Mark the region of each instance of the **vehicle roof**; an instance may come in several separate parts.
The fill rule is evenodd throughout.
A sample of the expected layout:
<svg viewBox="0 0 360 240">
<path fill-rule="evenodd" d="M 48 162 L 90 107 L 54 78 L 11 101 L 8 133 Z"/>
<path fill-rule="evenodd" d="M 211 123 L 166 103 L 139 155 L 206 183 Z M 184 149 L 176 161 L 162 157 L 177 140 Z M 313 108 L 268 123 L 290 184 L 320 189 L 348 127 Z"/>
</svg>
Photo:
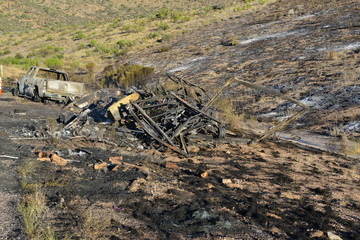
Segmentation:
<svg viewBox="0 0 360 240">
<path fill-rule="evenodd" d="M 54 69 L 41 67 L 35 66 L 32 68 L 38 68 L 40 70 L 51 72 L 62 73 L 67 75 L 67 73 L 66 72 Z"/>
</svg>

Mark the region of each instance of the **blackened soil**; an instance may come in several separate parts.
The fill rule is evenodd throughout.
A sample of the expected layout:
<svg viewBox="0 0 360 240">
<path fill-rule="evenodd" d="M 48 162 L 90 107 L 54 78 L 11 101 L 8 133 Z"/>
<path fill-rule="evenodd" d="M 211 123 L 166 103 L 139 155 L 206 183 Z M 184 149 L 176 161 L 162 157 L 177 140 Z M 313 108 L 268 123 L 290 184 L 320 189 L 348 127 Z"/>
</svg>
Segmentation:
<svg viewBox="0 0 360 240">
<path fill-rule="evenodd" d="M 221 239 L 308 239 L 313 238 L 326 239 L 329 231 L 345 239 L 359 239 L 360 198 L 360 170 L 358 161 L 337 156 L 332 156 L 320 151 L 312 152 L 270 141 L 266 143 L 253 145 L 221 144 L 214 142 L 196 142 L 200 150 L 189 157 L 179 157 L 170 152 L 161 153 L 153 150 L 124 149 L 83 140 L 40 139 L 34 136 L 26 136 L 35 129 L 41 129 L 48 124 L 46 119 L 62 110 L 59 106 L 51 104 L 45 105 L 13 97 L 14 101 L 6 101 L 2 108 L 0 127 L 5 144 L 1 153 L 20 157 L 19 161 L 9 160 L 10 164 L 4 169 L 7 171 L 4 192 L 19 194 L 18 179 L 15 170 L 22 160 L 33 164 L 34 168 L 26 180 L 32 183 L 40 184 L 45 195 L 48 211 L 43 217 L 43 222 L 51 226 L 57 237 L 76 239 Z M 54 152 L 69 160 L 69 164 L 63 168 L 48 162 L 37 162 L 33 148 Z M 8 211 L 12 223 L 2 225 L 11 231 L 5 235 L 21 239 L 21 228 L 15 208 L 10 204 L 3 208 L 4 212 Z M 98 171 L 93 168 L 94 163 L 108 162 L 108 157 L 119 156 L 123 157 L 117 171 L 113 171 L 114 165 Z M 4 98 L 13 98 L 7 94 Z M 9 203 L 15 202 L 10 198 Z"/>
<path fill-rule="evenodd" d="M 54 215 L 51 220 L 60 237 L 72 232 L 74 239 L 85 239 L 95 235 L 97 239 L 189 239 L 193 238 L 216 239 L 228 238 L 233 239 L 311 239 L 317 232 L 317 239 L 326 239 L 327 232 L 332 232 L 345 239 L 359 239 L 359 217 L 360 211 L 357 194 L 359 190 L 359 169 L 356 161 L 284 147 L 280 144 L 269 143 L 265 145 L 248 146 L 230 145 L 220 145 L 210 149 L 204 148 L 193 157 L 179 158 L 166 154 L 157 153 L 153 151 L 136 154 L 116 148 L 112 152 L 94 148 L 85 149 L 93 154 L 85 158 L 80 158 L 66 167 L 55 166 L 50 163 L 39 163 L 33 174 L 33 180 L 48 185 L 46 192 L 49 207 Z M 123 162 L 133 164 L 138 167 L 121 165 L 119 171 L 95 170 L 91 166 L 101 160 L 106 161 L 107 157 L 123 155 Z M 98 225 L 89 226 L 85 223 L 89 212 L 93 214 L 91 220 Z M 339 174 L 339 170 L 346 171 L 350 165 L 357 170 L 353 173 Z M 207 178 L 201 178 L 198 172 L 208 172 Z M 164 161 L 176 163 L 168 167 Z M 277 152 L 277 158 L 273 157 L 275 148 Z M 314 169 L 318 169 L 316 173 L 308 173 Z"/>
</svg>

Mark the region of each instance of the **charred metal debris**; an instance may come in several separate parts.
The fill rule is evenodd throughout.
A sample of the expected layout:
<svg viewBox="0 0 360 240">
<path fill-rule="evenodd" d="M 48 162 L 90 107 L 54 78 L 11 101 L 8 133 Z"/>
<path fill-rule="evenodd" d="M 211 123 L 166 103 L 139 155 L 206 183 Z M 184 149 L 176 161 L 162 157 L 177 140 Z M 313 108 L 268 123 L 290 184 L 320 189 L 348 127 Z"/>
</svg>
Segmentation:
<svg viewBox="0 0 360 240">
<path fill-rule="evenodd" d="M 251 141 L 257 142 L 280 130 L 293 121 L 306 111 L 307 107 L 296 100 L 283 96 L 278 93 L 242 80 L 231 78 L 211 99 L 207 95 L 204 89 L 183 79 L 167 73 L 167 77 L 173 86 L 165 88 L 163 84 L 158 84 L 152 92 L 132 87 L 127 91 L 116 89 L 102 89 L 87 95 L 76 101 L 71 103 L 64 107 L 64 111 L 56 121 L 61 124 L 60 130 L 52 131 L 54 137 L 63 138 L 83 138 L 87 140 L 98 141 L 118 146 L 127 146 L 141 148 L 150 148 L 161 149 L 166 147 L 182 155 L 189 155 L 188 147 L 190 143 L 190 136 L 198 134 L 221 138 L 225 136 L 227 132 L 224 124 L 213 116 L 214 111 L 211 106 L 227 87 L 235 81 L 243 85 L 263 92 L 281 97 L 294 103 L 303 108 L 301 111 L 271 129 L 263 135 Z M 210 100 L 204 103 L 204 98 Z"/>
</svg>

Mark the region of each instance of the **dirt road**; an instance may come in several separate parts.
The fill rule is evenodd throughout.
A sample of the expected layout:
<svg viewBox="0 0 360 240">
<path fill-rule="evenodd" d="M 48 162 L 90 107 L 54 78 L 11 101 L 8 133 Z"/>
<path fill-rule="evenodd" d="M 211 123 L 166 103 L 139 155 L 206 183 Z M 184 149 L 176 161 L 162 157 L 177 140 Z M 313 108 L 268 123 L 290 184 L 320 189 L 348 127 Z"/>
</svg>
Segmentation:
<svg viewBox="0 0 360 240">
<path fill-rule="evenodd" d="M 26 239 L 23 228 L 21 217 L 17 210 L 18 205 L 21 199 L 21 180 L 18 173 L 19 166 L 23 163 L 32 160 L 31 145 L 14 143 L 10 138 L 23 137 L 28 137 L 21 134 L 29 128 L 35 128 L 47 115 L 55 114 L 53 110 L 55 106 L 51 106 L 41 109 L 42 106 L 33 103 L 27 100 L 13 97 L 9 92 L 9 88 L 5 88 L 3 95 L 0 95 L 0 163 L 0 213 L 0 239 Z"/>
<path fill-rule="evenodd" d="M 1 156 L 0 159 L 1 168 L 0 169 L 0 213 L 1 211 L 0 220 L 0 239 L 24 239 L 20 217 L 18 213 L 16 208 L 19 201 L 21 197 L 20 193 L 19 178 L 17 172 L 17 168 L 19 164 L 19 160 L 17 159 L 10 158 L 6 156 Z M 12 142 L 8 140 L 7 135 L 0 131 L 0 155 L 10 154 L 17 157 L 20 155 L 16 154 L 16 147 Z"/>
</svg>

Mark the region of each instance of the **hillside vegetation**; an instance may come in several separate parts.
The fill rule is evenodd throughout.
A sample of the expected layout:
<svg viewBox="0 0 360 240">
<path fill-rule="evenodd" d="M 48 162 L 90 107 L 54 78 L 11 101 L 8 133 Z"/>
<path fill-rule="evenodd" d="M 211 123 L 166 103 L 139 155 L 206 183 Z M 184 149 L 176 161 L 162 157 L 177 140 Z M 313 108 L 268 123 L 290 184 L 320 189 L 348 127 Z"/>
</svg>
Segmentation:
<svg viewBox="0 0 360 240">
<path fill-rule="evenodd" d="M 161 8 L 175 9 L 179 11 L 184 11 L 202 8 L 206 5 L 216 5 L 218 1 L 211 0 L 209 1 L 202 0 L 194 1 L 187 0 L 175 1 L 159 0 L 161 1 L 150 1 L 136 0 L 132 1 L 118 0 L 80 0 L 74 1 L 68 0 L 56 1 L 56 5 L 52 0 L 15 0 L 13 1 L 8 0 L 0 2 L 0 18 L 1 22 L 0 31 L 5 31 L 24 30 L 25 28 L 32 27 L 36 28 L 41 27 L 57 27 L 63 25 L 67 25 L 82 24 L 92 22 L 105 22 L 116 18 L 125 19 L 133 19 L 131 18 L 150 16 L 156 12 Z M 220 4 L 224 6 L 233 1 L 225 0 Z"/>
<path fill-rule="evenodd" d="M 238 2 L 224 1 L 220 4 L 216 4 L 217 1 L 159 1 L 153 2 L 133 1 L 129 4 L 124 0 L 104 1 L 99 0 L 87 1 L 60 1 L 55 5 L 50 1 L 27 1 L 6 1 L 1 3 L 0 19 L 2 31 L 0 41 L 0 64 L 5 65 L 5 77 L 16 78 L 30 66 L 37 65 L 64 69 L 70 72 L 73 79 L 93 83 L 97 72 L 101 71 L 105 66 L 110 65 L 120 56 L 131 55 L 132 51 L 138 51 L 153 46 L 158 46 L 158 52 L 167 51 L 166 43 L 179 37 L 179 36 L 233 15 L 238 15 L 244 12 L 264 6 L 271 1 L 261 0 L 246 0 Z"/>
</svg>

